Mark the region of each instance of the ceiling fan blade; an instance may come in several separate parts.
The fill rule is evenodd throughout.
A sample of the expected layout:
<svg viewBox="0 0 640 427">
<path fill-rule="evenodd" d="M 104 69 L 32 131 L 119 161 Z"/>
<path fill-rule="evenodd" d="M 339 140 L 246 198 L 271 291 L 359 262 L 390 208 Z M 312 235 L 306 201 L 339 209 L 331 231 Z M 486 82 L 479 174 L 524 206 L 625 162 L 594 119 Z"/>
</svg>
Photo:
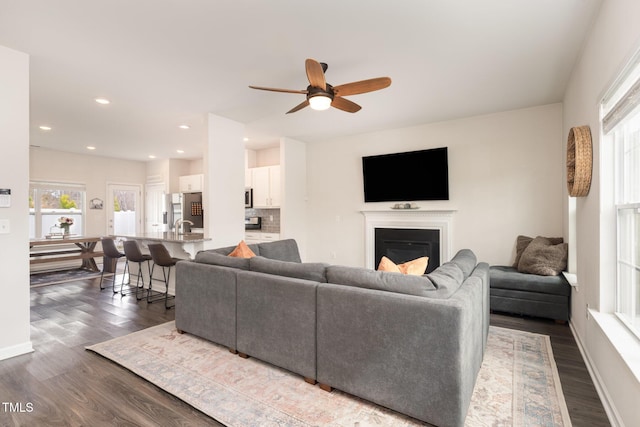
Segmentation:
<svg viewBox="0 0 640 427">
<path fill-rule="evenodd" d="M 313 59 L 306 59 L 305 64 L 306 72 L 310 85 L 314 87 L 320 88 L 324 91 L 326 91 L 326 82 L 324 72 L 322 67 L 320 63 Z"/>
<path fill-rule="evenodd" d="M 331 106 L 336 108 L 347 112 L 354 113 L 360 110 L 361 106 L 351 101 L 341 97 L 335 96 L 331 104 Z"/>
<path fill-rule="evenodd" d="M 250 85 L 249 87 L 253 89 L 278 92 L 290 93 L 301 94 L 306 94 L 309 92 L 306 90 L 298 90 L 284 89 L 274 88 L 264 87 L 254 86 Z"/>
<path fill-rule="evenodd" d="M 381 78 L 376 78 L 365 80 L 349 83 L 333 87 L 334 93 L 340 96 L 345 96 L 365 93 L 382 89 L 390 86 L 392 80 L 388 77 L 379 77 Z"/>
<path fill-rule="evenodd" d="M 293 113 L 298 111 L 308 106 L 309 104 L 308 100 L 305 100 L 305 101 L 288 111 L 286 114 Z"/>
</svg>

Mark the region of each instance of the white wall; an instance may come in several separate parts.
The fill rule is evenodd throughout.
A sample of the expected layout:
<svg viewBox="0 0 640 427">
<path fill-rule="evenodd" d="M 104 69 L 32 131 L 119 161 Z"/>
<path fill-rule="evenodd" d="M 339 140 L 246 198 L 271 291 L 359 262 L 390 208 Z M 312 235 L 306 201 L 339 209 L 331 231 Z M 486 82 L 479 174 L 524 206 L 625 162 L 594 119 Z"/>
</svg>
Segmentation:
<svg viewBox="0 0 640 427">
<path fill-rule="evenodd" d="M 562 235 L 562 188 L 563 184 L 562 105 L 555 104 L 532 108 L 413 127 L 358 135 L 307 145 L 308 180 L 308 258 L 317 261 L 359 266 L 365 266 L 364 235 L 364 218 L 359 212 L 364 209 L 388 210 L 392 203 L 363 203 L 361 156 L 448 146 L 449 152 L 450 202 L 418 202 L 422 209 L 454 209 L 453 238 L 453 253 L 462 248 L 471 248 L 480 260 L 495 264 L 512 264 L 515 253 L 516 235 Z"/>
<path fill-rule="evenodd" d="M 636 359 L 634 374 L 621 355 L 621 346 L 627 345 L 634 340 L 613 338 L 625 336 L 615 329 L 619 324 L 607 320 L 613 308 L 612 284 L 615 279 L 615 247 L 613 237 L 615 229 L 606 227 L 607 204 L 611 201 L 612 193 L 609 179 L 600 173 L 610 160 L 606 154 L 606 147 L 601 145 L 599 118 L 599 102 L 628 59 L 640 46 L 640 27 L 630 17 L 640 16 L 640 2 L 633 0 L 608 0 L 603 3 L 599 14 L 584 48 L 581 58 L 574 69 L 565 95 L 563 133 L 566 137 L 572 126 L 589 125 L 592 133 L 594 160 L 593 176 L 590 192 L 586 197 L 575 199 L 575 236 L 571 236 L 575 242 L 578 289 L 572 293 L 572 327 L 587 356 L 587 361 L 595 377 L 614 425 L 640 426 L 640 362 L 637 357 L 640 352 L 640 344 L 635 341 L 635 349 L 628 355 Z M 600 313 L 592 316 L 587 310 L 587 305 Z M 564 229 L 571 230 L 567 222 Z"/>
<path fill-rule="evenodd" d="M 11 206 L 7 208 L 0 208 L 0 220 L 8 221 L 9 233 L 0 234 L 0 251 L 2 255 L 0 263 L 0 292 L 5 303 L 0 311 L 0 322 L 2 329 L 0 336 L 0 360 L 33 351 L 30 339 L 29 254 L 28 244 L 29 234 L 28 215 L 29 169 L 29 57 L 25 54 L 0 46 L 0 115 L 0 146 L 6 155 L 0 156 L 0 189 L 11 189 Z"/>
<path fill-rule="evenodd" d="M 207 247 L 219 247 L 235 245 L 244 238 L 244 200 L 245 176 L 244 172 L 245 156 L 243 139 L 244 135 L 244 125 L 229 119 L 209 114 L 208 125 L 208 142 L 204 159 L 204 170 L 208 171 L 205 177 L 205 187 L 207 194 L 203 196 L 203 201 L 205 216 L 205 235 L 212 238 Z"/>
<path fill-rule="evenodd" d="M 306 220 L 306 144 L 289 138 L 281 138 L 279 150 L 280 154 L 281 176 L 281 221 L 280 238 L 296 238 L 302 260 L 307 262 L 307 242 L 308 224 Z"/>
<path fill-rule="evenodd" d="M 107 183 L 144 185 L 147 179 L 146 162 L 131 161 L 100 156 L 77 154 L 39 148 L 31 148 L 29 154 L 30 171 L 29 180 L 38 180 L 85 184 L 87 201 L 98 198 L 109 204 L 109 199 L 106 195 Z M 85 234 L 101 236 L 107 233 L 107 211 L 106 207 L 100 210 L 86 209 L 86 221 Z M 140 208 L 144 210 L 144 200 L 141 200 Z"/>
</svg>

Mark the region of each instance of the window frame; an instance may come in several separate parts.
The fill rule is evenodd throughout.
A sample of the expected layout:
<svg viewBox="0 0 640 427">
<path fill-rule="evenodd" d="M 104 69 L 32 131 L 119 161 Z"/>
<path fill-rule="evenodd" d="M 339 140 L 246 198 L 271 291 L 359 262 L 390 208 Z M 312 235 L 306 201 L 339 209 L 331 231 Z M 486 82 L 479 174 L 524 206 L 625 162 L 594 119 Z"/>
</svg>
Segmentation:
<svg viewBox="0 0 640 427">
<path fill-rule="evenodd" d="M 636 140 L 640 126 L 640 50 L 631 60 L 609 90 L 600 105 L 601 151 L 611 149 L 613 156 L 611 170 L 613 196 L 611 208 L 614 212 L 613 219 L 615 223 L 615 281 L 613 289 L 614 293 L 612 312 L 616 317 L 636 338 L 640 339 L 640 286 L 638 286 L 638 277 L 640 273 L 640 264 L 637 260 L 640 243 L 637 232 L 640 222 L 632 218 L 631 241 L 626 243 L 623 234 L 623 217 L 630 213 L 634 215 L 633 211 L 640 212 L 640 183 L 628 179 L 628 167 L 635 171 L 639 165 L 626 163 L 626 142 Z M 630 184 L 634 185 L 635 193 L 631 198 L 627 186 Z M 605 174 L 608 168 L 603 168 Z M 630 246 L 623 247 L 625 243 Z"/>
<path fill-rule="evenodd" d="M 29 207 L 29 217 L 33 216 L 34 225 L 32 230 L 30 226 L 30 238 L 34 238 L 38 239 L 45 238 L 50 230 L 43 230 L 43 217 L 51 215 L 54 216 L 63 216 L 68 215 L 81 216 L 82 219 L 79 231 L 78 229 L 76 234 L 84 235 L 86 226 L 86 214 L 87 204 L 86 185 L 79 183 L 60 182 L 50 181 L 31 181 L 29 184 L 29 196 L 33 196 L 34 208 Z M 55 190 L 81 192 L 81 199 L 82 207 L 75 209 L 56 209 L 55 211 L 44 214 L 40 203 L 41 191 Z M 31 235 L 31 231 L 33 231 L 33 235 Z"/>
</svg>

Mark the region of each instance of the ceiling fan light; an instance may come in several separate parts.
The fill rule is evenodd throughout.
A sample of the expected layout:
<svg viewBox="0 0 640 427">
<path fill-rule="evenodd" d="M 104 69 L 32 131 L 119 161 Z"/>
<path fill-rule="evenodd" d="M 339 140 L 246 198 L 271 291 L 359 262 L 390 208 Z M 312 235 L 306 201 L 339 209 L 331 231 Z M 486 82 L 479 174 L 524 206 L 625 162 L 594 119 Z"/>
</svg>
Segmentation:
<svg viewBox="0 0 640 427">
<path fill-rule="evenodd" d="M 332 100 L 330 97 L 323 95 L 316 95 L 308 99 L 310 107 L 315 110 L 321 111 L 329 109 L 331 105 Z"/>
</svg>

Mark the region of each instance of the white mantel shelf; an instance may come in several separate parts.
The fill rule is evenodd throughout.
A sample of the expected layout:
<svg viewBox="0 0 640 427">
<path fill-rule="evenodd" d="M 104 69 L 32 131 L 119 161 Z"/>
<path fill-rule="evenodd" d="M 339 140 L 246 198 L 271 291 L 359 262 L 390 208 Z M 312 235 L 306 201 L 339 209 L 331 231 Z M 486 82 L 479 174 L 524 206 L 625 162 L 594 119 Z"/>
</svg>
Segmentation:
<svg viewBox="0 0 640 427">
<path fill-rule="evenodd" d="M 375 228 L 394 228 L 417 229 L 425 229 L 438 230 L 440 234 L 440 261 L 444 262 L 451 259 L 452 241 L 452 230 L 453 216 L 457 210 L 434 210 L 412 209 L 391 209 L 381 210 L 362 210 L 361 212 L 365 217 L 365 255 L 366 267 L 371 269 L 375 268 L 375 255 L 374 251 L 375 233 Z"/>
</svg>

